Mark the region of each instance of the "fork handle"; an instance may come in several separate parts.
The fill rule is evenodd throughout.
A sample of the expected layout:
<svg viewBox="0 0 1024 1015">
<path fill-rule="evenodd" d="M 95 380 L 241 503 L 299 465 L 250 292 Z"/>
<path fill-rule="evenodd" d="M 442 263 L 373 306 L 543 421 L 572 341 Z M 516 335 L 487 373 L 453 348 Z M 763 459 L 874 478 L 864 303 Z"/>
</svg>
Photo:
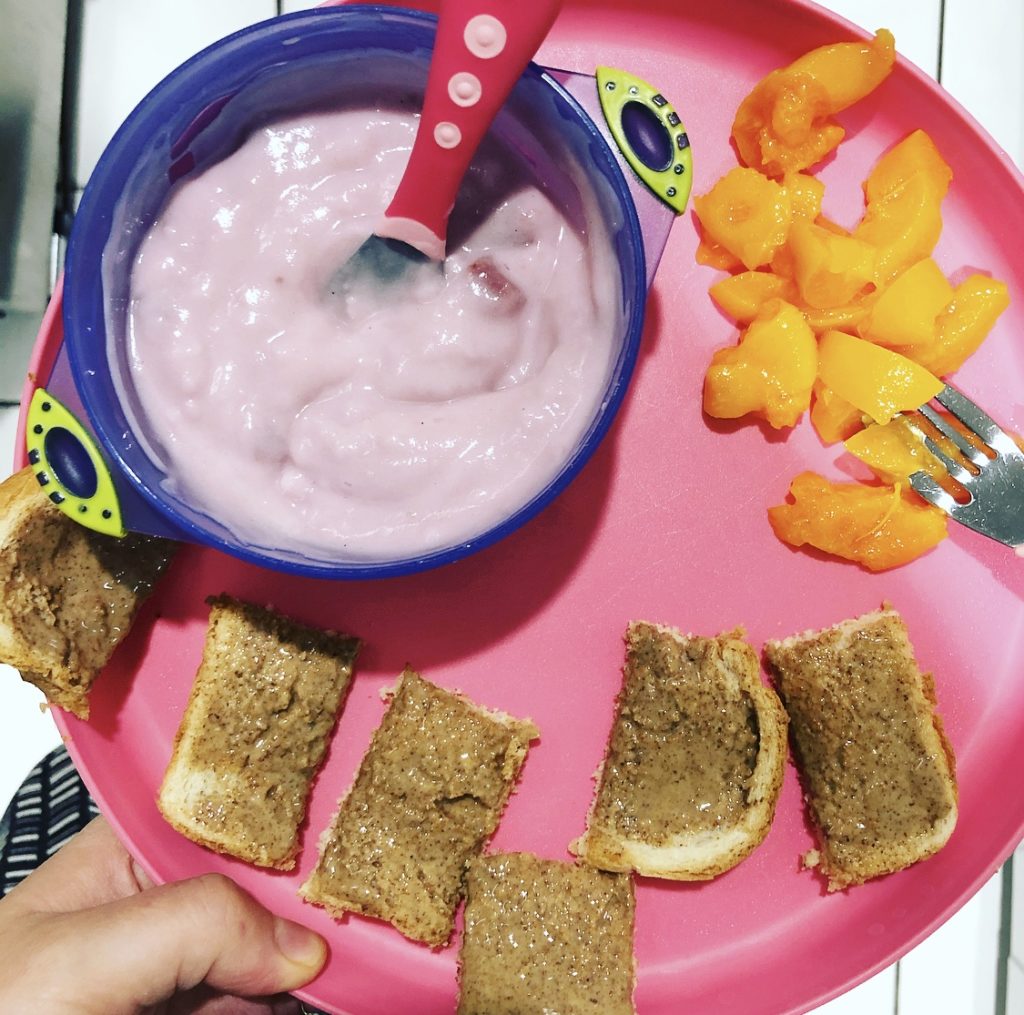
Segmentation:
<svg viewBox="0 0 1024 1015">
<path fill-rule="evenodd" d="M 447 222 L 464 175 L 486 131 L 549 30 L 561 6 L 561 0 L 442 0 L 436 37 L 420 122 L 407 168 L 376 234 L 404 241 L 434 260 L 442 260 L 445 254 Z"/>
</svg>

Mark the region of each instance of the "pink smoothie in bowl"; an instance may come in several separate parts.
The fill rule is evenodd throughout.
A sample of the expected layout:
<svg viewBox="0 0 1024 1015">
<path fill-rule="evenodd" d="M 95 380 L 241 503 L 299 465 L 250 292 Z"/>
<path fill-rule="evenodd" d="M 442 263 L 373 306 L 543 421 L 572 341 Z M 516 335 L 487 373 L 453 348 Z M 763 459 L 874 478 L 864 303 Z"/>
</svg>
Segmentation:
<svg viewBox="0 0 1024 1015">
<path fill-rule="evenodd" d="M 452 213 L 444 271 L 424 267 L 399 281 L 331 294 L 331 277 L 374 230 L 409 158 L 430 57 L 435 19 L 419 12 L 355 5 L 284 16 L 231 35 L 172 72 L 126 120 L 102 156 L 82 198 L 69 248 L 64 294 L 65 343 L 42 393 L 96 437 L 89 461 L 43 462 L 67 499 L 62 508 L 84 523 L 103 515 L 109 531 L 134 530 L 205 544 L 273 569 L 326 577 L 378 577 L 424 570 L 486 547 L 528 521 L 568 485 L 606 435 L 625 394 L 639 352 L 647 290 L 672 223 L 689 190 L 689 143 L 679 117 L 662 94 L 624 73 L 601 68 L 601 78 L 528 66 L 473 160 Z M 107 493 L 90 501 L 94 473 Z"/>
<path fill-rule="evenodd" d="M 369 235 L 401 178 L 418 123 L 409 112 L 360 108 L 296 116 L 259 128 L 230 156 L 178 185 L 139 247 L 132 270 L 129 333 L 131 375 L 147 430 L 160 434 L 160 456 L 179 496 L 213 516 L 248 543 L 319 556 L 388 560 L 419 555 L 468 540 L 505 520 L 554 478 L 598 410 L 615 354 L 619 279 L 614 254 L 596 207 L 584 208 L 585 232 L 496 146 L 481 155 L 463 188 L 443 272 L 430 265 L 393 282 L 370 281 L 344 300 L 329 291 L 330 275 Z M 584 204 L 594 204 L 580 178 Z"/>
</svg>

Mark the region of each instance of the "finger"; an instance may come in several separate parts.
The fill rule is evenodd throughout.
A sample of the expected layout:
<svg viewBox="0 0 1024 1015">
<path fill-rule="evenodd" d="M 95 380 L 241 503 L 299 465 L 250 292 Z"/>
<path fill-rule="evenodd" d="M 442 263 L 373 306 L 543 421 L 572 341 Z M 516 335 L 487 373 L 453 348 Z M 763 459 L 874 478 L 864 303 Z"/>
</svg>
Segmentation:
<svg viewBox="0 0 1024 1015">
<path fill-rule="evenodd" d="M 143 893 L 82 912 L 54 917 L 65 942 L 59 958 L 68 981 L 74 984 L 88 1011 L 132 1011 L 203 983 L 223 993 L 250 996 L 268 996 L 297 989 L 315 977 L 327 957 L 324 939 L 295 923 L 275 917 L 226 877 L 206 874 L 199 878 L 154 888 Z M 70 948 L 71 943 L 88 942 L 88 948 Z"/>
<path fill-rule="evenodd" d="M 131 857 L 117 839 L 106 820 L 98 816 L 14 889 L 7 897 L 11 908 L 27 912 L 68 912 L 89 908 L 137 894 L 142 887 Z"/>
</svg>

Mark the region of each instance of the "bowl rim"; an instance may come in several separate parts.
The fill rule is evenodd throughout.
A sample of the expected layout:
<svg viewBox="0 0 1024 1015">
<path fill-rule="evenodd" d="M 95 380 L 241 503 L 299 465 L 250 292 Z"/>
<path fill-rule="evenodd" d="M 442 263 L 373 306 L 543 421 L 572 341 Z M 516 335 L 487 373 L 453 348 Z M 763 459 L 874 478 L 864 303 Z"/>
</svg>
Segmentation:
<svg viewBox="0 0 1024 1015">
<path fill-rule="evenodd" d="M 604 161 L 602 178 L 612 183 L 624 220 L 617 232 L 625 237 L 634 265 L 632 290 L 628 292 L 623 278 L 624 338 L 610 369 L 608 382 L 596 409 L 573 452 L 545 485 L 504 519 L 472 537 L 422 553 L 391 559 L 351 559 L 334 561 L 248 543 L 231 531 L 229 526 L 197 508 L 193 510 L 227 532 L 230 542 L 182 513 L 175 501 L 140 475 L 121 451 L 122 432 L 114 433 L 107 427 L 107 398 L 98 388 L 97 373 L 78 344 L 93 328 L 79 325 L 73 308 L 81 303 L 78 293 L 98 290 L 106 372 L 113 377 L 107 348 L 103 272 L 94 266 L 77 271 L 79 247 L 99 229 L 104 250 L 110 239 L 113 206 L 93 208 L 94 197 L 102 181 L 123 161 L 124 149 L 142 125 L 157 122 L 157 113 L 196 66 L 207 64 L 258 41 L 302 30 L 326 19 L 349 20 L 359 17 L 386 20 L 402 18 L 433 31 L 437 15 L 413 9 L 375 4 L 347 4 L 284 14 L 247 26 L 207 46 L 164 76 L 126 117 L 104 149 L 84 189 L 69 240 L 64 277 L 63 325 L 72 375 L 91 425 L 105 453 L 163 523 L 176 529 L 188 541 L 208 546 L 262 567 L 291 574 L 325 578 L 364 580 L 417 573 L 452 563 L 494 544 L 529 522 L 562 493 L 593 455 L 614 423 L 635 369 L 641 342 L 647 294 L 645 249 L 639 219 L 624 171 L 597 125 L 577 99 L 543 67 L 532 61 L 524 72 L 554 91 Z M 129 172 L 139 162 L 133 156 Z"/>
</svg>

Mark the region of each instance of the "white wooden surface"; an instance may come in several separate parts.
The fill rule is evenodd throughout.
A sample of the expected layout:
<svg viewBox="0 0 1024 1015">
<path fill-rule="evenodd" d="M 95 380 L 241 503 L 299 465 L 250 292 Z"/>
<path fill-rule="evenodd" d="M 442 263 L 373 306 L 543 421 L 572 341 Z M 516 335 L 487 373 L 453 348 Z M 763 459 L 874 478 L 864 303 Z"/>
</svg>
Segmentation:
<svg viewBox="0 0 1024 1015">
<path fill-rule="evenodd" d="M 959 913 L 898 963 L 816 1011 L 821 1015 L 1024 1015 L 1024 851 L 1018 851 L 1016 887 L 1010 906 L 1002 903 L 1003 879 L 1010 876 L 1008 869 L 991 880 Z M 942 83 L 981 122 L 1020 165 L 1024 165 L 1024 0 L 830 0 L 824 5 L 869 30 L 884 26 L 894 31 L 900 52 Z M 273 0 L 178 0 L 173 4 L 145 4 L 146 32 L 137 31 L 138 0 L 86 0 L 76 182 L 81 188 L 112 131 L 140 98 L 171 68 L 208 43 L 241 26 L 274 15 L 280 6 Z M 49 716 L 40 711 L 41 695 L 0 665 L 0 807 L 8 800 L 32 765 L 59 740 Z M 13 447 L 16 409 L 0 409 L 0 449 Z M 999 951 L 1000 927 L 1012 928 L 1008 958 Z M 281 9 L 288 11 L 314 6 L 307 0 L 282 0 Z M 999 996 L 1000 981 L 1005 978 L 1005 999 Z M 6 466 L 9 452 L 0 451 Z"/>
</svg>

